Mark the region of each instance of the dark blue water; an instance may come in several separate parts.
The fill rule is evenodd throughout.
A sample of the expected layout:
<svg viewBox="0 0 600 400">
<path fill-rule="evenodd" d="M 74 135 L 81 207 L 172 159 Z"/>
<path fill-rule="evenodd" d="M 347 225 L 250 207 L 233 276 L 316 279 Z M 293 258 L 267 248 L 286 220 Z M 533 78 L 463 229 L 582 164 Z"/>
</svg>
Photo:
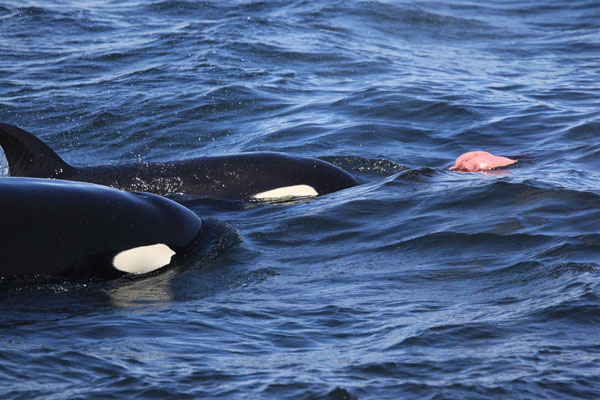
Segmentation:
<svg viewBox="0 0 600 400">
<path fill-rule="evenodd" d="M 196 156 L 270 150 L 323 158 L 353 173 L 362 185 L 310 201 L 286 205 L 252 204 L 173 196 L 200 215 L 222 221 L 219 240 L 190 268 L 143 279 L 99 284 L 64 284 L 13 288 L 0 294 L 0 397 L 4 399 L 242 398 L 255 399 L 414 399 L 600 398 L 600 49 L 600 4 L 597 0 L 389 1 L 81 1 L 0 1 L 0 119 L 35 133 L 72 164 L 87 165 L 146 160 L 177 160 Z M 518 164 L 498 174 L 465 174 L 446 170 L 459 154 L 474 149 L 520 158 Z"/>
</svg>

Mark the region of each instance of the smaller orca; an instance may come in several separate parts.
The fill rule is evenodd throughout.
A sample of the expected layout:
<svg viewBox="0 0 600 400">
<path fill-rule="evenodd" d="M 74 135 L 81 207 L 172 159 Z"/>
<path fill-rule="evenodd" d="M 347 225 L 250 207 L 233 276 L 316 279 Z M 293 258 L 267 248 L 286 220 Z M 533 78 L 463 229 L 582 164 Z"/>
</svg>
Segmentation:
<svg viewBox="0 0 600 400">
<path fill-rule="evenodd" d="M 146 193 L 132 193 L 94 184 L 44 179 L 0 177 L 0 220 L 2 224 L 0 231 L 0 281 L 5 283 L 17 280 L 54 281 L 64 279 L 112 279 L 128 274 L 145 274 L 188 259 L 203 239 L 203 221 L 190 210 L 172 201 L 157 195 Z"/>
<path fill-rule="evenodd" d="M 181 193 L 185 195 L 248 201 L 298 197 L 312 197 L 337 191 L 357 185 L 356 179 L 345 171 L 327 162 L 312 158 L 296 157 L 273 152 L 248 153 L 220 156 L 210 156 L 171 162 L 75 167 L 68 164 L 57 155 L 51 148 L 31 134 L 13 125 L 0 123 L 0 145 L 4 150 L 9 166 L 10 176 L 49 178 L 90 182 L 126 190 L 150 192 L 158 194 Z"/>
</svg>

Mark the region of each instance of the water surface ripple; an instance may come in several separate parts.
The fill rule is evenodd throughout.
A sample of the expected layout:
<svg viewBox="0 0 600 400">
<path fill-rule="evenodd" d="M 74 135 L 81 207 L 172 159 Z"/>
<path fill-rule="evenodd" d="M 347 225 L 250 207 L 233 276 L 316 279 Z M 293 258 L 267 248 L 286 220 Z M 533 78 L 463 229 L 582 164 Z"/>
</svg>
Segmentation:
<svg viewBox="0 0 600 400">
<path fill-rule="evenodd" d="M 307 202 L 265 205 L 172 196 L 200 215 L 213 217 L 222 230 L 207 254 L 190 267 L 140 280 L 16 287 L 0 292 L 0 396 L 4 399 L 224 398 L 281 399 L 533 399 L 600 398 L 600 262 L 600 144 L 600 4 L 597 0 L 511 1 L 314 1 L 62 0 L 58 1 L 0 1 L 0 120 L 34 132 L 74 165 L 173 160 L 248 151 L 280 151 L 323 158 L 355 174 L 362 185 Z M 495 174 L 462 174 L 446 170 L 458 155 L 469 150 L 484 150 L 520 159 L 517 165 Z M 0 174 L 7 175 L 6 160 L 0 156 Z"/>
</svg>

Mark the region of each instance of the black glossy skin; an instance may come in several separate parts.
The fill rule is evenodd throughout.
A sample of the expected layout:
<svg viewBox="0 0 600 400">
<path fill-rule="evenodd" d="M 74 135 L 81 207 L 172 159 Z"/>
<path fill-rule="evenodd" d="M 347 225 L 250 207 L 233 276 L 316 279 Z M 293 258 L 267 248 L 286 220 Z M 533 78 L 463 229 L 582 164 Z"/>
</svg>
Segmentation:
<svg viewBox="0 0 600 400">
<path fill-rule="evenodd" d="M 74 167 L 67 164 L 46 145 L 30 134 L 14 126 L 0 123 L 0 144 L 4 149 L 9 165 L 10 175 L 63 179 L 96 183 L 127 190 L 138 190 L 160 194 L 181 193 L 186 195 L 238 200 L 250 200 L 256 194 L 283 187 L 299 185 L 307 185 L 313 187 L 320 195 L 329 193 L 357 185 L 356 179 L 343 170 L 329 163 L 316 159 L 290 156 L 279 153 L 253 153 L 197 158 L 174 162 L 162 163 L 145 163 L 83 167 Z"/>
<path fill-rule="evenodd" d="M 159 196 L 146 193 L 131 193 L 93 184 L 43 179 L 0 177 L 0 276 L 5 281 L 14 278 L 37 278 L 49 280 L 60 278 L 95 278 L 110 279 L 125 275 L 112 266 L 113 258 L 122 251 L 137 247 L 163 243 L 177 253 L 171 261 L 183 256 L 201 240 L 202 222 L 198 216 L 183 206 Z"/>
</svg>

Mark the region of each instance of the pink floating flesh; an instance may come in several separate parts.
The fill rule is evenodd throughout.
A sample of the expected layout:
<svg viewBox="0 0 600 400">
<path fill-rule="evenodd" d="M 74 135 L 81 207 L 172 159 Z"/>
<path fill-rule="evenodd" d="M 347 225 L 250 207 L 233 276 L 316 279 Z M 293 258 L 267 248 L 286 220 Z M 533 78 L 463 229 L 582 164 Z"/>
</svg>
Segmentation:
<svg viewBox="0 0 600 400">
<path fill-rule="evenodd" d="M 458 157 L 454 165 L 449 169 L 464 172 L 473 172 L 490 170 L 499 167 L 504 167 L 516 163 L 516 160 L 510 159 L 506 157 L 496 156 L 484 151 L 474 151 L 465 153 Z"/>
</svg>

